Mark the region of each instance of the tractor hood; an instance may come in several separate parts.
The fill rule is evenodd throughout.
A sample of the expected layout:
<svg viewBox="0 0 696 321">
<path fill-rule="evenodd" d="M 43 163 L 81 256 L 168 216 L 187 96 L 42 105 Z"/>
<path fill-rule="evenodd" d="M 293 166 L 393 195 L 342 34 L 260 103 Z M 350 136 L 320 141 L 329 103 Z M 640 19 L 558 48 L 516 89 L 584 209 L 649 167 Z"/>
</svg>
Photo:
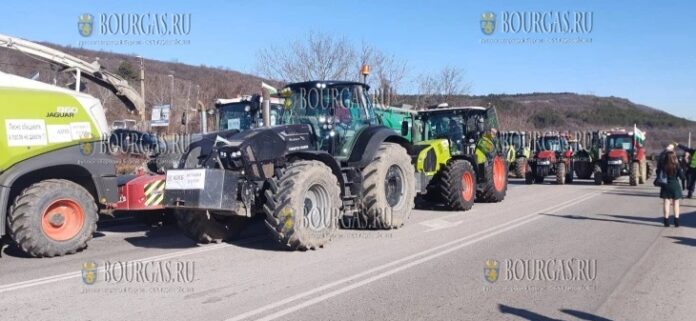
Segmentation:
<svg viewBox="0 0 696 321">
<path fill-rule="evenodd" d="M 628 153 L 626 150 L 622 149 L 613 149 L 609 151 L 608 155 L 609 159 L 617 160 L 621 160 L 625 163 L 629 162 L 628 161 Z"/>
<path fill-rule="evenodd" d="M 553 151 L 539 151 L 537 154 L 537 158 L 539 159 L 543 159 L 551 161 L 552 163 L 556 161 L 556 153 Z"/>
</svg>

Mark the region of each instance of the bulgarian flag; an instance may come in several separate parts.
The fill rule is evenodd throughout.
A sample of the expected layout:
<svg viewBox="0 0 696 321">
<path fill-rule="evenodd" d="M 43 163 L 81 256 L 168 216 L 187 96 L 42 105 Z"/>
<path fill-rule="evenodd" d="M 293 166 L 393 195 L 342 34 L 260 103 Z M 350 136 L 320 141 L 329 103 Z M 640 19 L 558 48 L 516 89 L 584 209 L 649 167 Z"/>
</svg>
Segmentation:
<svg viewBox="0 0 696 321">
<path fill-rule="evenodd" d="M 639 129 L 638 129 L 636 124 L 634 124 L 634 136 L 638 141 L 638 142 L 642 144 L 644 142 L 646 134 L 642 131 Z"/>
</svg>

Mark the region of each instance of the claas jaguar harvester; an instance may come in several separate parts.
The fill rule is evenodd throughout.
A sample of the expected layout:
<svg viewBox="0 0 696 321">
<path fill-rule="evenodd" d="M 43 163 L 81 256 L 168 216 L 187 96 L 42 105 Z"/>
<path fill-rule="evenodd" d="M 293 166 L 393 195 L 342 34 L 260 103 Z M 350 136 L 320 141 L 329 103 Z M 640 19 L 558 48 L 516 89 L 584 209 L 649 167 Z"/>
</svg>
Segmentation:
<svg viewBox="0 0 696 321">
<path fill-rule="evenodd" d="M 132 111 L 142 112 L 145 106 L 143 100 L 125 79 L 102 68 L 97 61 L 91 63 L 42 45 L 0 34 L 0 47 L 18 51 L 48 63 L 56 68 L 74 76 L 72 90 L 0 72 L 0 194 L 0 238 L 7 233 L 23 252 L 35 257 L 51 257 L 74 253 L 85 248 L 97 227 L 98 211 L 119 200 L 117 178 L 113 159 L 102 151 L 106 150 L 104 140 L 110 133 L 104 110 L 99 100 L 78 90 L 85 86 L 81 79 L 86 79 L 114 93 Z"/>
<path fill-rule="evenodd" d="M 529 160 L 529 170 L 524 177 L 527 184 L 539 183 L 543 183 L 546 177 L 550 175 L 555 175 L 557 184 L 573 183 L 574 161 L 574 153 L 567 136 L 556 133 L 546 133 L 536 139 L 534 148 L 535 150 L 533 158 Z"/>
<path fill-rule="evenodd" d="M 444 203 L 450 210 L 469 210 L 476 200 L 483 202 L 499 202 L 504 199 L 507 189 L 507 166 L 497 134 L 498 122 L 495 108 L 476 107 L 450 107 L 443 104 L 418 111 L 393 107 L 378 109 L 378 113 L 384 124 L 399 131 L 414 144 L 414 154 L 417 177 L 417 190 L 426 196 L 427 200 Z"/>
<path fill-rule="evenodd" d="M 174 209 L 180 225 L 187 235 L 200 242 L 218 242 L 234 238 L 241 232 L 245 220 L 255 215 L 263 215 L 270 233 L 286 248 L 299 250 L 316 249 L 325 245 L 330 240 L 343 217 L 351 217 L 363 227 L 388 229 L 402 227 L 413 209 L 415 194 L 415 174 L 408 151 L 412 150 L 411 144 L 396 132 L 380 124 L 375 116 L 368 94 L 369 87 L 362 83 L 343 81 L 309 81 L 288 85 L 276 94 L 285 97 L 281 125 L 270 127 L 270 117 L 263 117 L 266 127 L 253 129 L 225 137 L 219 137 L 206 146 L 201 145 L 193 146 L 183 155 L 180 169 L 167 171 L 165 195 L 165 205 Z"/>
</svg>

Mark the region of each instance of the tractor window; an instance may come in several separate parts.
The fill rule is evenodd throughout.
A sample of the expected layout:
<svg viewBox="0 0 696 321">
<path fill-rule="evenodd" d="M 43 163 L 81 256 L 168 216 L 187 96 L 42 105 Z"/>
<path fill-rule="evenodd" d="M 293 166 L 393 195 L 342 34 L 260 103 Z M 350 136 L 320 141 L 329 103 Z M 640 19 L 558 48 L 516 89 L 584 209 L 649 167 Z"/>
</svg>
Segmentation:
<svg viewBox="0 0 696 321">
<path fill-rule="evenodd" d="M 319 149 L 328 151 L 337 156 L 349 156 L 357 132 L 366 126 L 378 123 L 366 90 L 361 84 L 340 84 L 329 86 L 316 82 L 317 86 L 295 87 L 291 85 L 288 106 L 282 118 L 285 124 L 306 124 L 310 125 L 317 139 Z"/>
<path fill-rule="evenodd" d="M 220 130 L 230 130 L 234 129 L 241 130 L 246 130 L 251 128 L 254 121 L 252 113 L 252 107 L 250 103 L 233 103 L 218 107 L 219 117 L 219 121 L 218 125 Z"/>
<path fill-rule="evenodd" d="M 561 152 L 567 149 L 567 142 L 557 137 L 544 137 L 539 140 L 538 144 L 541 149 L 545 151 L 550 151 Z"/>
<path fill-rule="evenodd" d="M 632 150 L 633 144 L 633 137 L 629 136 L 609 136 L 608 139 L 607 148 L 610 149 L 615 149 Z"/>
</svg>

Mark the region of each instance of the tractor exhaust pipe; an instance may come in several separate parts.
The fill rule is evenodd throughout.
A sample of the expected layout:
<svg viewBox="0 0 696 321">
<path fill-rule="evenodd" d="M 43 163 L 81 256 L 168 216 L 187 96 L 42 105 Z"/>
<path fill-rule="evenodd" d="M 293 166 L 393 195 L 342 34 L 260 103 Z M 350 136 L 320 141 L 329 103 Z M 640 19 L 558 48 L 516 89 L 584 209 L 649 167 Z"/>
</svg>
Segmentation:
<svg viewBox="0 0 696 321">
<path fill-rule="evenodd" d="M 263 127 L 271 127 L 270 121 L 271 117 L 270 105 L 271 95 L 277 93 L 277 89 L 263 82 L 262 83 L 262 103 Z"/>
</svg>

